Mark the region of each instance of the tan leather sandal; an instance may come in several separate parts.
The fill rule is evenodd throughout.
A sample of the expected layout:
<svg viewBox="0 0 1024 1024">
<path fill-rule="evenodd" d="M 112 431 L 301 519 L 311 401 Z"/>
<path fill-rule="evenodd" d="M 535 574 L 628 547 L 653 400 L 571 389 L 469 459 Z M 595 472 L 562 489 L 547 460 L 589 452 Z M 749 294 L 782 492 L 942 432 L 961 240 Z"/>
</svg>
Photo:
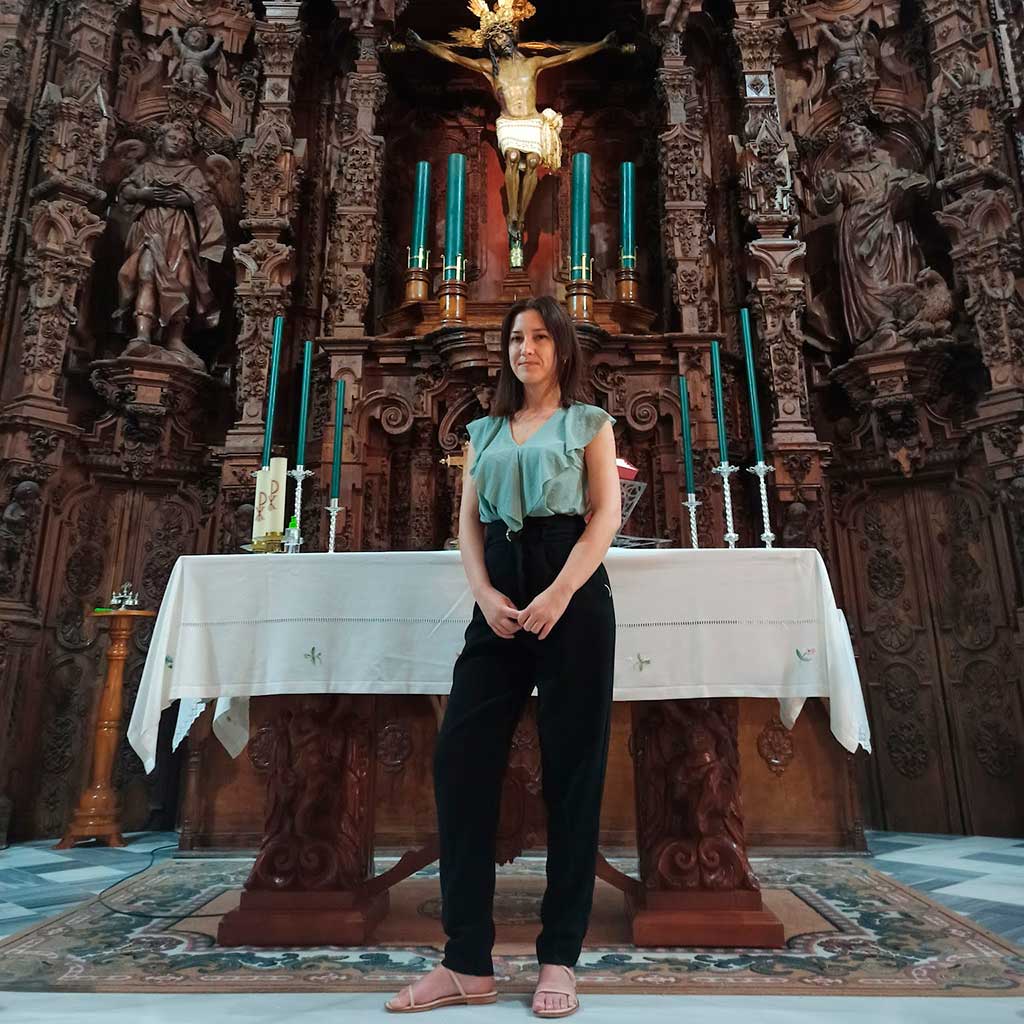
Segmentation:
<svg viewBox="0 0 1024 1024">
<path fill-rule="evenodd" d="M 541 1010 L 533 1009 L 534 1016 L 544 1018 L 557 1018 L 569 1016 L 579 1010 L 579 1002 L 576 996 L 575 977 L 572 969 L 564 965 L 552 965 L 560 967 L 565 971 L 568 977 L 567 984 L 571 987 L 558 987 L 549 983 L 543 988 L 536 989 L 533 997 L 535 1001 L 538 994 L 545 993 L 569 996 L 570 1002 L 566 1008 L 555 1010 Z"/>
<path fill-rule="evenodd" d="M 407 986 L 409 999 L 409 1006 L 392 1006 L 390 1000 L 385 1003 L 385 1010 L 396 1013 L 423 1012 L 447 1006 L 488 1004 L 496 1002 L 497 996 L 496 990 L 490 992 L 477 994 L 467 994 L 464 990 L 458 976 L 445 966 L 446 971 L 458 990 L 458 994 L 453 994 L 437 998 L 429 1002 L 417 1005 L 414 1000 L 412 985 Z M 399 997 L 403 994 L 400 990 Z"/>
</svg>

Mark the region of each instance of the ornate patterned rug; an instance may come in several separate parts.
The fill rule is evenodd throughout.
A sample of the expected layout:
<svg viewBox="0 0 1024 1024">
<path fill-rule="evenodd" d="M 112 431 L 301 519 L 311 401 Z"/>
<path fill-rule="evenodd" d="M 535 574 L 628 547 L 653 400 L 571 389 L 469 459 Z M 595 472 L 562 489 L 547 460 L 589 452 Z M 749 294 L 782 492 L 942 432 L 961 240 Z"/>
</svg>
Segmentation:
<svg viewBox="0 0 1024 1024">
<path fill-rule="evenodd" d="M 598 881 L 591 925 L 577 971 L 581 993 L 706 993 L 727 988 L 728 994 L 821 995 L 1024 995 L 1024 952 L 855 860 L 771 859 L 756 863 L 767 903 L 785 923 L 787 944 L 783 950 L 659 948 L 641 949 L 631 946 L 620 893 Z M 435 865 L 392 890 L 392 911 L 379 930 L 374 948 L 284 949 L 218 948 L 213 941 L 218 916 L 234 906 L 250 865 L 245 860 L 171 860 L 124 881 L 102 897 L 0 942 L 0 990 L 134 992 L 393 991 L 430 969 L 439 959 L 443 943 Z M 530 992 L 537 976 L 533 947 L 543 883 L 543 861 L 532 861 L 500 871 L 495 910 L 497 933 L 495 968 L 501 992 Z"/>
</svg>

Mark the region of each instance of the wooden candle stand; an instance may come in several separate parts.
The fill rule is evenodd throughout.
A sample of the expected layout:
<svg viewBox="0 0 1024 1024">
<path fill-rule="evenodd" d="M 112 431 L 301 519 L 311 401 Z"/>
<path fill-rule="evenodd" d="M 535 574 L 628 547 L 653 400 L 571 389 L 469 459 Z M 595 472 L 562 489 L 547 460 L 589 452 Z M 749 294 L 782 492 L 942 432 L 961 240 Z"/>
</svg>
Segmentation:
<svg viewBox="0 0 1024 1024">
<path fill-rule="evenodd" d="M 85 838 L 105 839 L 108 846 L 119 847 L 126 845 L 122 836 L 117 795 L 112 785 L 112 769 L 121 734 L 123 699 L 123 679 L 129 639 L 136 619 L 155 617 L 157 612 L 135 609 L 90 612 L 94 617 L 110 619 L 110 641 L 107 657 L 107 668 L 101 693 L 92 748 L 91 780 L 82 793 L 70 824 L 55 849 L 66 849 Z"/>
</svg>

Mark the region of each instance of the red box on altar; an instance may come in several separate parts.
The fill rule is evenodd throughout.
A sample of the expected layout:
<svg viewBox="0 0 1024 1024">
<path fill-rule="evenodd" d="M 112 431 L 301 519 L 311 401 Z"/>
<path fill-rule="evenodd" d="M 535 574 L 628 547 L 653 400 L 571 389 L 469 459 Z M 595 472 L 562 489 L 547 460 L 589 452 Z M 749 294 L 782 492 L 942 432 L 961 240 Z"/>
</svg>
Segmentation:
<svg viewBox="0 0 1024 1024">
<path fill-rule="evenodd" d="M 616 461 L 619 479 L 630 481 L 635 479 L 638 474 L 638 468 L 634 466 L 626 460 L 618 457 Z"/>
</svg>

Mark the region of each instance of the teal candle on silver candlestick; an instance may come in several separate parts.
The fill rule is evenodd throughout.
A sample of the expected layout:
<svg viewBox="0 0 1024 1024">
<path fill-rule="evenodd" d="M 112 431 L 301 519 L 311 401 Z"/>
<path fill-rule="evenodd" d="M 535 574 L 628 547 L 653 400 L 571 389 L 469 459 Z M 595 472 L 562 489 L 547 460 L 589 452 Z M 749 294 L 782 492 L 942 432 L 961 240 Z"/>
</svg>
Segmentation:
<svg viewBox="0 0 1024 1024">
<path fill-rule="evenodd" d="M 726 432 L 724 403 L 719 341 L 715 340 L 711 344 L 711 361 L 718 443 L 721 463 L 728 463 L 728 445 Z"/>
<path fill-rule="evenodd" d="M 574 155 L 572 167 L 571 206 L 571 280 L 590 280 L 590 183 L 591 159 L 589 154 L 581 152 Z"/>
<path fill-rule="evenodd" d="M 342 456 L 343 421 L 344 413 L 345 387 L 344 379 L 339 378 L 336 383 L 334 435 L 331 485 L 330 496 L 332 500 L 340 497 L 340 483 Z"/>
<path fill-rule="evenodd" d="M 449 155 L 447 167 L 446 228 L 443 278 L 447 281 L 459 280 L 463 277 L 460 266 L 463 256 L 466 179 L 466 157 L 462 154 L 454 153 Z"/>
<path fill-rule="evenodd" d="M 693 456 L 691 430 L 690 414 L 686 379 L 684 375 L 680 375 L 678 381 L 681 409 L 681 432 L 683 448 L 686 490 L 689 495 L 695 492 Z"/>
<path fill-rule="evenodd" d="M 744 306 L 740 311 L 741 330 L 746 364 L 746 371 L 751 413 L 752 431 L 755 449 L 756 462 L 763 462 L 764 458 L 757 387 L 756 374 L 752 345 L 752 335 L 749 310 Z"/>
<path fill-rule="evenodd" d="M 416 172 L 413 220 L 409 264 L 410 268 L 424 269 L 426 265 L 426 252 L 430 191 L 430 164 L 426 161 L 419 161 L 416 166 Z"/>
<path fill-rule="evenodd" d="M 269 371 L 267 407 L 266 411 L 265 428 L 261 465 L 264 469 L 269 467 L 271 452 L 279 367 L 284 321 L 284 316 L 276 316 L 273 325 L 273 338 Z"/>
<path fill-rule="evenodd" d="M 635 219 L 635 163 L 627 161 L 622 163 L 621 168 L 620 229 L 620 242 L 621 246 L 620 263 L 623 269 L 634 269 L 636 264 Z"/>
<path fill-rule="evenodd" d="M 296 457 L 296 466 L 304 466 L 304 457 L 307 433 L 312 361 L 313 357 L 313 342 L 307 339 L 304 343 L 304 353 L 302 375 L 302 386 L 300 406 L 299 428 Z"/>
</svg>

